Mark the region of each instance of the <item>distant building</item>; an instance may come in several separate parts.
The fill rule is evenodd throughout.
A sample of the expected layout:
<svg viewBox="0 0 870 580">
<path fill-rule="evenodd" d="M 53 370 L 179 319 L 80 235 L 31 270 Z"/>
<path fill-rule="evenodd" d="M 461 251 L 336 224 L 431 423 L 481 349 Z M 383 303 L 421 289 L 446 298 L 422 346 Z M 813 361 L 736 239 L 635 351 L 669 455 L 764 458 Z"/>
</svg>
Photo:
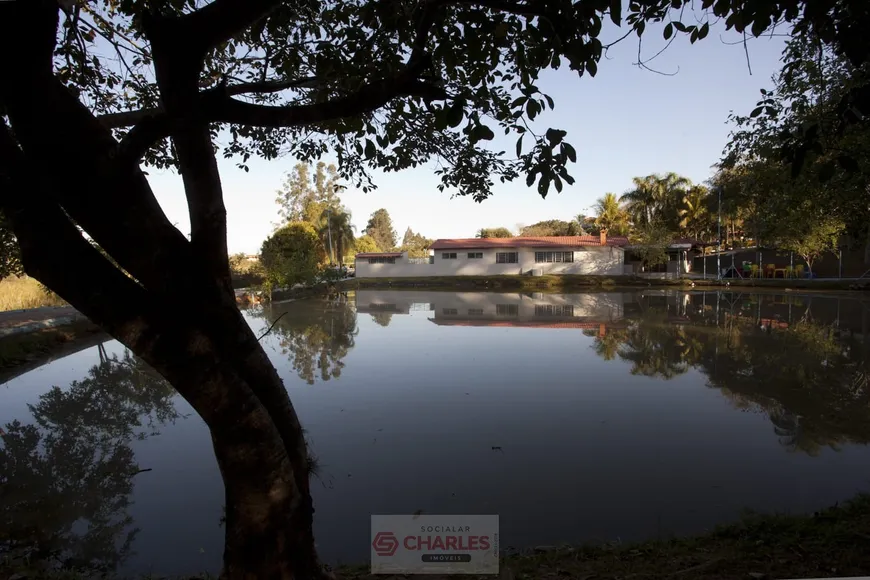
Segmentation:
<svg viewBox="0 0 870 580">
<path fill-rule="evenodd" d="M 624 247 L 629 241 L 622 237 L 609 238 L 603 231 L 600 235 L 572 236 L 451 239 L 438 239 L 430 245 L 430 258 L 412 259 L 405 253 L 398 252 L 357 254 L 355 262 L 357 277 L 412 277 L 464 275 L 557 274 L 619 275 L 624 273 Z"/>
</svg>

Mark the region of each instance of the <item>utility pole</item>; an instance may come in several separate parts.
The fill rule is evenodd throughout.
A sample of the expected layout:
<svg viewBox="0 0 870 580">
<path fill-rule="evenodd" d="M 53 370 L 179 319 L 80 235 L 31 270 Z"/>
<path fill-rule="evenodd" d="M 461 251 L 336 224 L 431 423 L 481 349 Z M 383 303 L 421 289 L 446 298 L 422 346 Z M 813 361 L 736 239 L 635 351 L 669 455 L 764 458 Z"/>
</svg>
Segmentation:
<svg viewBox="0 0 870 580">
<path fill-rule="evenodd" d="M 718 246 L 717 255 L 717 280 L 721 280 L 722 275 L 721 272 L 721 215 L 722 193 L 722 187 L 717 185 L 718 201 L 718 237 L 717 242 Z"/>
</svg>

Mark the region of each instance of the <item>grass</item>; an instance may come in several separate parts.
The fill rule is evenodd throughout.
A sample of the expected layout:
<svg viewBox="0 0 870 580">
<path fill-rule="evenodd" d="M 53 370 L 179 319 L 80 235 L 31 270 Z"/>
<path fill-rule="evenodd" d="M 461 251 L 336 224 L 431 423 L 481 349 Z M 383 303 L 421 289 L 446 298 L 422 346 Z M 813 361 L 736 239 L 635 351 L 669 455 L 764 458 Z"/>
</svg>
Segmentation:
<svg viewBox="0 0 870 580">
<path fill-rule="evenodd" d="M 46 289 L 36 280 L 27 276 L 19 277 L 11 276 L 0 280 L 0 311 L 7 311 L 52 306 L 65 306 L 66 302 L 58 296 Z"/>
<path fill-rule="evenodd" d="M 596 546 L 558 547 L 505 557 L 501 563 L 502 577 L 520 580 L 569 578 L 586 580 L 597 579 L 698 579 L 702 580 L 842 577 L 867 575 L 870 571 L 870 496 L 861 495 L 848 502 L 808 516 L 778 515 L 748 515 L 739 523 L 719 527 L 703 535 L 630 544 L 612 544 Z M 356 567 L 338 576 L 359 580 L 378 577 L 369 575 L 366 568 Z M 471 580 L 472 576 L 455 576 Z"/>
<path fill-rule="evenodd" d="M 501 578 L 515 580 L 549 580 L 564 579 L 587 580 L 671 579 L 702 580 L 733 580 L 842 577 L 868 575 L 870 568 L 870 495 L 860 495 L 850 501 L 810 515 L 747 515 L 738 523 L 719 527 L 701 535 L 628 544 L 615 543 L 600 545 L 542 547 L 527 553 L 504 556 L 500 565 Z M 383 575 L 370 575 L 368 564 L 343 566 L 334 571 L 340 580 L 383 580 Z M 30 580 L 35 578 L 81 580 L 85 577 L 66 572 L 26 576 Z M 0 577 L 14 575 L 16 569 L 0 557 Z M 455 580 L 490 579 L 494 576 L 456 575 Z M 434 575 L 427 578 L 434 580 L 447 577 Z M 154 575 L 141 579 L 159 580 Z M 203 574 L 198 580 L 209 578 Z"/>
</svg>

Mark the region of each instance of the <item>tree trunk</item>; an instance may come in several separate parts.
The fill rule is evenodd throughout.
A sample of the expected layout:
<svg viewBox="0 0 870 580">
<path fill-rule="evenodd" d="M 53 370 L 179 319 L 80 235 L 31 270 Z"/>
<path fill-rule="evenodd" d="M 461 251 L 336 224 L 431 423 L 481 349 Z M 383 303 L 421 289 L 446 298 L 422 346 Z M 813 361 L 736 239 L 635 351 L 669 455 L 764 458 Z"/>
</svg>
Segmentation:
<svg viewBox="0 0 870 580">
<path fill-rule="evenodd" d="M 870 266 L 870 224 L 868 224 L 867 235 L 867 239 L 865 243 L 864 261 L 865 265 Z"/>
<path fill-rule="evenodd" d="M 192 233 L 190 242 L 167 220 L 140 168 L 136 140 L 119 142 L 54 75 L 52 64 L 58 19 L 57 3 L 19 0 L 0 4 L 0 62 L 15 83 L 0 84 L 0 104 L 13 130 L 0 120 L 0 208 L 8 218 L 20 246 L 25 272 L 50 288 L 155 369 L 187 400 L 209 428 L 226 492 L 226 537 L 222 577 L 228 580 L 317 578 L 323 574 L 314 547 L 308 461 L 303 431 L 280 378 L 235 303 L 226 255 L 226 216 L 214 154 L 204 123 L 197 120 L 184 94 L 161 90 L 174 82 L 175 66 L 188 66 L 194 92 L 199 70 L 179 48 L 192 36 L 179 33 L 176 44 L 152 43 L 163 105 L 178 112 L 172 135 L 188 200 Z M 22 21 L 37 31 L 22 37 L 13 34 Z M 105 250 L 105 256 L 82 236 L 79 226 Z"/>
</svg>

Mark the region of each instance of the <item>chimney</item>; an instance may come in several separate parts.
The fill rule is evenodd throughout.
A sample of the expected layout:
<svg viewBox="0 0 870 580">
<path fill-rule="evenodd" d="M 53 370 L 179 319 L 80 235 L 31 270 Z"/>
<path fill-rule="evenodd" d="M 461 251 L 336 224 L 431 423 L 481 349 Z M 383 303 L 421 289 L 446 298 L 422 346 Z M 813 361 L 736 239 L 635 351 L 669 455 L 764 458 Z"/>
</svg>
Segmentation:
<svg viewBox="0 0 870 580">
<path fill-rule="evenodd" d="M 607 238 L 606 231 L 605 229 L 601 229 L 600 232 L 600 245 L 602 246 L 606 245 Z"/>
</svg>

